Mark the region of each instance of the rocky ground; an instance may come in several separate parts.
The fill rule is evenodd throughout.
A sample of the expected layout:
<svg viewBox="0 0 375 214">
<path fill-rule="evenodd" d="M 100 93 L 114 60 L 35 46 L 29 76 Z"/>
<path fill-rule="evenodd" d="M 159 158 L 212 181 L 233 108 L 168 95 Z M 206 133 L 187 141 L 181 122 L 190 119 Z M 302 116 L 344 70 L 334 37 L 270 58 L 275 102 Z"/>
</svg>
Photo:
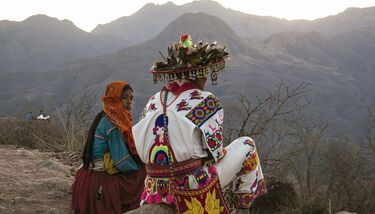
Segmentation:
<svg viewBox="0 0 375 214">
<path fill-rule="evenodd" d="M 73 179 L 73 175 L 79 162 L 73 163 L 79 156 L 75 154 L 62 153 L 40 152 L 37 150 L 28 150 L 11 146 L 7 146 L 1 145 L 0 150 L 0 213 L 71 213 L 69 208 L 70 200 L 70 189 Z"/>
<path fill-rule="evenodd" d="M 59 152 L 61 153 L 47 152 L 41 152 L 37 150 L 28 150 L 12 145 L 0 145 L 0 214 L 14 213 L 21 214 L 27 213 L 48 214 L 60 214 L 73 213 L 70 209 L 71 189 L 71 185 L 73 181 L 74 175 L 81 162 L 79 153 Z M 173 213 L 173 209 L 169 207 L 155 205 L 157 206 L 145 206 L 129 213 L 136 214 L 146 213 L 149 214 L 166 214 Z"/>
<path fill-rule="evenodd" d="M 73 213 L 70 209 L 71 187 L 75 173 L 81 162 L 79 153 L 63 152 L 56 153 L 54 152 L 41 152 L 37 150 L 29 150 L 18 147 L 14 145 L 0 145 L 0 214 L 17 213 L 17 214 L 32 213 L 44 214 L 67 213 Z M 173 214 L 175 210 L 170 207 L 157 205 L 150 205 L 134 210 L 128 213 L 135 214 Z M 347 212 L 338 212 L 341 214 L 350 214 Z"/>
</svg>

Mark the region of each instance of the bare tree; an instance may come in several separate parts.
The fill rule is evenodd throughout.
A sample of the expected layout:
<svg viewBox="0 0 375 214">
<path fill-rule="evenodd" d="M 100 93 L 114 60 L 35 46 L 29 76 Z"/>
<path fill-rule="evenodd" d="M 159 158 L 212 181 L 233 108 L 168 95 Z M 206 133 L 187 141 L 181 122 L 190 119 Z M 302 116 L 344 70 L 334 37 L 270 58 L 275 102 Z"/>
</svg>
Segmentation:
<svg viewBox="0 0 375 214">
<path fill-rule="evenodd" d="M 252 99 L 243 95 L 238 95 L 236 103 L 230 103 L 231 106 L 226 106 L 226 111 L 225 115 L 226 119 L 224 139 L 226 142 L 230 142 L 239 137 L 244 136 L 249 136 L 255 138 L 258 142 L 257 147 L 261 154 L 263 170 L 270 174 L 268 168 L 279 170 L 285 162 L 289 161 L 292 157 L 297 155 L 300 151 L 295 149 L 289 150 L 282 144 L 294 134 L 289 121 L 296 117 L 310 103 L 305 99 L 309 89 L 309 84 L 303 82 L 293 88 L 283 83 L 277 86 L 276 89 L 263 96 L 259 96 Z M 284 170 L 283 173 L 287 174 L 289 170 Z M 277 183 L 277 181 L 272 183 Z"/>
<path fill-rule="evenodd" d="M 312 201 L 313 197 L 312 192 L 312 179 L 317 177 L 314 173 L 315 169 L 319 169 L 321 167 L 318 165 L 321 152 L 318 147 L 323 144 L 325 141 L 324 135 L 328 127 L 328 124 L 316 118 L 306 117 L 297 119 L 290 124 L 295 131 L 293 135 L 288 138 L 293 141 L 291 148 L 293 152 L 294 156 L 289 156 L 288 163 L 290 167 L 291 172 L 296 178 L 298 184 L 300 196 L 303 201 L 309 205 Z"/>
<path fill-rule="evenodd" d="M 325 160 L 324 174 L 321 175 L 327 176 L 328 192 L 327 197 L 331 198 L 332 200 L 333 209 L 337 211 L 346 210 L 362 213 L 373 213 L 375 210 L 375 182 L 374 163 L 367 156 L 367 152 L 361 148 L 357 142 L 353 142 L 346 138 L 341 137 L 333 140 L 329 143 L 324 156 Z"/>
<path fill-rule="evenodd" d="M 88 86 L 85 86 L 81 93 L 67 98 L 64 105 L 62 109 L 56 108 L 58 116 L 62 126 L 63 133 L 63 137 L 67 146 L 67 150 L 71 151 L 80 147 L 78 144 L 81 142 L 81 145 L 85 140 L 86 135 L 85 133 L 87 126 L 88 122 L 92 120 L 92 112 L 96 102 L 97 98 L 95 94 L 95 90 L 91 90 Z"/>
<path fill-rule="evenodd" d="M 249 136 L 256 139 L 258 149 L 261 154 L 263 170 L 268 178 L 272 177 L 279 181 L 292 183 L 297 191 L 298 201 L 297 207 L 287 207 L 285 213 L 328 213 L 328 206 L 330 211 L 347 210 L 362 213 L 373 213 L 375 209 L 375 181 L 375 108 L 370 108 L 367 120 L 367 125 L 364 130 L 365 136 L 363 143 L 359 144 L 360 139 L 350 139 L 344 136 L 336 137 L 328 135 L 328 122 L 316 117 L 304 116 L 303 108 L 310 103 L 304 99 L 309 91 L 307 82 L 292 88 L 282 83 L 273 91 L 261 97 L 250 98 L 239 94 L 236 101 L 226 106 L 225 141 L 228 143 L 241 136 Z M 230 196 L 230 192 L 225 194 Z"/>
<path fill-rule="evenodd" d="M 365 134 L 365 144 L 362 146 L 369 150 L 373 152 L 372 153 L 375 157 L 375 105 L 374 107 L 370 107 L 368 110 L 368 115 L 366 123 Z"/>
<path fill-rule="evenodd" d="M 262 161 L 264 165 L 277 166 L 282 161 L 278 158 L 286 158 L 285 154 L 276 156 L 275 158 L 274 153 L 281 153 L 281 145 L 284 140 L 290 134 L 289 127 L 286 126 L 288 120 L 293 117 L 292 115 L 300 112 L 310 103 L 304 99 L 309 91 L 309 83 L 303 82 L 295 87 L 288 86 L 284 83 L 279 84 L 275 90 L 270 92 L 266 95 L 259 97 L 255 97 L 253 102 L 250 98 L 238 94 L 236 104 L 227 108 L 226 113 L 225 138 L 225 142 L 230 142 L 241 136 L 249 136 L 253 138 L 261 139 L 262 144 L 258 144 L 258 147 L 266 147 L 262 153 Z M 263 150 L 263 148 L 259 148 L 258 149 Z"/>
</svg>

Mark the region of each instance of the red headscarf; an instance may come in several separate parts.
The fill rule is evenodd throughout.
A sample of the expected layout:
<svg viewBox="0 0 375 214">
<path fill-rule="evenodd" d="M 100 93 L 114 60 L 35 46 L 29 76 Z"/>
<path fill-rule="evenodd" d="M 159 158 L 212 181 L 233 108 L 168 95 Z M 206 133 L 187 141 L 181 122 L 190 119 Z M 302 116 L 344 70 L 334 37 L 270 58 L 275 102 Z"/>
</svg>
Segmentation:
<svg viewBox="0 0 375 214">
<path fill-rule="evenodd" d="M 103 109 L 106 115 L 113 124 L 120 130 L 123 135 L 127 145 L 132 155 L 138 157 L 132 133 L 132 119 L 131 114 L 128 110 L 124 108 L 121 99 L 121 95 L 124 88 L 128 83 L 124 81 L 115 81 L 107 85 L 105 96 L 102 96 L 102 100 L 104 105 Z"/>
</svg>

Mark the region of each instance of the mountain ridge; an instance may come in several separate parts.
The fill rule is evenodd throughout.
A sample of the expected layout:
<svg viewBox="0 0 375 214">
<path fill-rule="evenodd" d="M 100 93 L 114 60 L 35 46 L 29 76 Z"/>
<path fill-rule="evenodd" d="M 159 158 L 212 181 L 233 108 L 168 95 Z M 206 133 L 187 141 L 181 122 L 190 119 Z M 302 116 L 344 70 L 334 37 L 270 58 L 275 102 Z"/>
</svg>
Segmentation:
<svg viewBox="0 0 375 214">
<path fill-rule="evenodd" d="M 60 20 L 44 15 L 36 15 L 28 18 L 21 22 L 0 21 L 0 46 L 1 50 L 0 57 L 0 72 L 3 73 L 23 71 L 38 72 L 57 66 L 67 61 L 74 60 L 81 58 L 91 57 L 115 51 L 120 46 L 127 46 L 126 41 L 110 36 L 98 36 L 90 34 L 78 28 L 70 20 Z"/>
<path fill-rule="evenodd" d="M 375 7 L 361 8 L 350 8 L 338 14 L 325 17 L 313 20 L 290 20 L 282 19 L 270 16 L 260 16 L 245 13 L 224 7 L 215 1 L 194 1 L 181 5 L 168 4 L 168 11 L 165 10 L 166 4 L 157 5 L 151 4 L 147 7 L 142 8 L 130 16 L 120 18 L 108 24 L 98 26 L 91 32 L 94 34 L 111 34 L 125 38 L 133 38 L 131 42 L 133 44 L 151 39 L 159 33 L 170 23 L 178 17 L 185 13 L 192 12 L 203 12 L 220 18 L 230 25 L 235 32 L 241 37 L 253 40 L 260 41 L 266 38 L 275 32 L 286 31 L 317 31 L 331 36 L 334 32 L 344 32 L 351 28 L 355 28 L 361 22 L 365 23 L 364 26 L 375 22 Z M 343 17 L 350 17 L 350 19 L 346 19 L 341 20 L 342 24 L 337 26 L 333 22 Z M 148 26 L 147 23 L 152 21 L 156 25 Z M 143 36 L 140 29 L 146 32 Z M 149 21 L 139 22 L 139 19 Z M 136 25 L 140 28 L 135 28 Z"/>
<path fill-rule="evenodd" d="M 219 76 L 219 84 L 215 87 L 208 84 L 206 89 L 218 95 L 224 103 L 233 102 L 233 94 L 241 93 L 250 98 L 264 94 L 278 85 L 282 80 L 293 86 L 305 81 L 311 83 L 313 103 L 309 108 L 308 113 L 336 121 L 339 125 L 341 131 L 358 130 L 358 119 L 368 105 L 374 104 L 375 100 L 367 92 L 375 89 L 372 83 L 375 78 L 374 72 L 364 69 L 359 69 L 343 59 L 347 56 L 351 57 L 356 55 L 352 49 L 330 37 L 317 32 L 308 33 L 300 32 L 292 32 L 286 33 L 281 44 L 289 47 L 278 46 L 266 39 L 262 42 L 249 41 L 238 36 L 234 30 L 222 20 L 214 16 L 202 13 L 189 13 L 181 16 L 168 25 L 164 30 L 152 39 L 110 54 L 70 62 L 34 76 L 28 75 L 19 76 L 15 74 L 10 77 L 1 76 L 0 88 L 2 92 L 0 97 L 3 101 L 0 114 L 9 113 L 16 113 L 22 109 L 13 106 L 41 106 L 45 109 L 53 109 L 52 103 L 58 106 L 63 105 L 64 97 L 71 96 L 80 91 L 86 86 L 97 91 L 97 95 L 102 94 L 99 88 L 103 90 L 109 81 L 122 79 L 127 80 L 131 84 L 135 91 L 136 102 L 134 116 L 139 113 L 149 96 L 160 89 L 160 85 L 151 84 L 152 78 L 148 71 L 153 62 L 161 58 L 158 52 L 166 53 L 167 46 L 178 39 L 179 35 L 190 31 L 194 41 L 201 39 L 207 42 L 216 41 L 227 46 L 231 54 L 226 67 L 226 71 Z M 322 59 L 317 61 L 311 60 L 311 56 L 321 56 L 328 57 L 327 63 Z M 363 60 L 363 65 L 372 68 L 368 61 Z M 272 37 L 279 40 L 278 33 Z M 302 51 L 305 55 L 300 54 L 294 50 Z M 36 83 L 29 83 L 32 79 Z"/>
</svg>

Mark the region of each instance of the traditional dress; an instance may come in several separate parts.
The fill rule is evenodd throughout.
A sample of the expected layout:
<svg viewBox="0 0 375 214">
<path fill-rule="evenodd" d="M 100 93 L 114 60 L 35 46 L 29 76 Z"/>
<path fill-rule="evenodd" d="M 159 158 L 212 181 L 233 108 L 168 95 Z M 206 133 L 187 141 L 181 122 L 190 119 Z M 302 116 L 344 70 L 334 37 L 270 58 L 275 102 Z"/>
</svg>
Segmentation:
<svg viewBox="0 0 375 214">
<path fill-rule="evenodd" d="M 233 187 L 234 197 L 236 201 L 237 208 L 249 208 L 254 199 L 266 192 L 264 179 L 254 141 L 249 137 L 242 137 L 234 141 L 223 149 L 223 128 L 224 112 L 221 104 L 217 97 L 210 92 L 199 90 L 192 83 L 186 82 L 170 91 L 166 89 L 152 96 L 145 107 L 141 120 L 133 128 L 133 132 L 137 150 L 142 161 L 147 164 L 148 175 L 145 181 L 145 190 L 142 196 L 142 203 L 160 203 L 175 204 L 179 214 L 195 209 L 200 209 L 206 213 L 228 213 L 220 187 L 224 187 L 234 180 Z M 213 158 L 212 164 L 202 162 L 209 157 Z M 166 117 L 162 116 L 164 105 L 166 108 Z M 166 106 L 162 100 L 166 96 Z M 169 139 L 165 138 L 166 133 Z"/>
<path fill-rule="evenodd" d="M 193 45 L 189 35 L 182 35 L 178 44 L 174 43 L 168 47 L 168 57 L 161 61 L 155 63 L 151 71 L 154 82 L 162 82 L 167 84 L 162 90 L 151 97 L 144 109 L 141 120 L 133 127 L 133 131 L 136 148 L 139 156 L 146 165 L 147 175 L 145 182 L 145 189 L 141 198 L 141 204 L 161 203 L 172 204 L 176 207 L 177 212 L 185 214 L 192 213 L 229 213 L 221 188 L 233 181 L 233 191 L 237 209 L 248 209 L 255 198 L 265 193 L 266 188 L 255 143 L 250 137 L 242 137 L 237 139 L 224 148 L 223 143 L 223 133 L 224 111 L 218 98 L 212 93 L 198 89 L 197 84 L 201 84 L 209 76 L 213 84 L 216 84 L 218 73 L 224 69 L 228 53 L 224 46 L 204 44 L 200 42 Z"/>
<path fill-rule="evenodd" d="M 140 197 L 144 187 L 145 169 L 136 152 L 131 132 L 131 122 L 130 113 L 122 107 L 120 98 L 122 90 L 126 84 L 125 82 L 112 82 L 107 88 L 106 94 L 103 98 L 104 104 L 104 111 L 98 115 L 96 119 L 99 123 L 93 125 L 92 129 L 94 132 L 89 134 L 89 138 L 86 144 L 84 154 L 83 165 L 77 172 L 72 188 L 72 209 L 77 213 L 122 213 L 139 207 Z"/>
</svg>

